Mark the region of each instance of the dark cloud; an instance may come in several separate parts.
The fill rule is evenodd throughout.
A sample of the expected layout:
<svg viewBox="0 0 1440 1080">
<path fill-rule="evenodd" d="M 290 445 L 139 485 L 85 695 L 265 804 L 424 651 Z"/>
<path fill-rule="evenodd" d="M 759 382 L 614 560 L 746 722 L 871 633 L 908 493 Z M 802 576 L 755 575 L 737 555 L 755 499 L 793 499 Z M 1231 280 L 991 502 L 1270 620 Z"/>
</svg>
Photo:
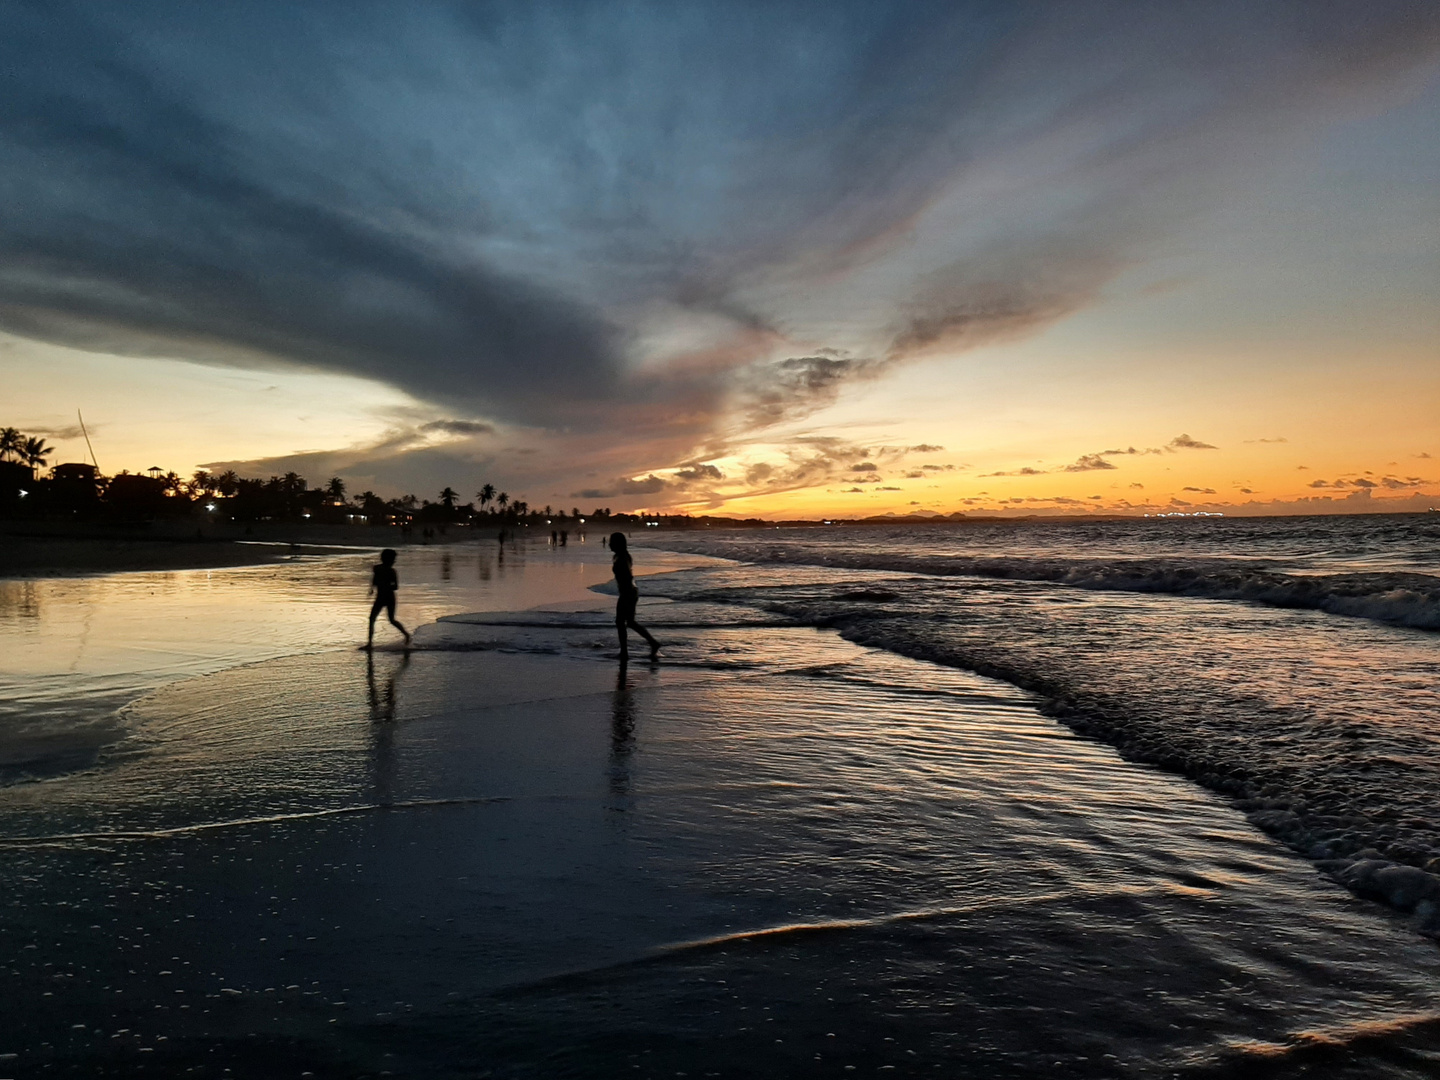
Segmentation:
<svg viewBox="0 0 1440 1080">
<path fill-rule="evenodd" d="M 917 453 L 930 453 L 943 451 L 944 447 L 939 445 L 922 443 L 907 448 L 908 452 Z"/>
<path fill-rule="evenodd" d="M 707 480 L 719 481 L 724 479 L 724 473 L 716 466 L 710 464 L 692 463 L 679 469 L 675 475 L 678 480 L 687 482 Z"/>
<path fill-rule="evenodd" d="M 626 496 L 641 496 L 658 494 L 666 489 L 667 483 L 662 477 L 651 474 L 639 479 L 619 478 L 610 485 L 605 487 L 583 489 L 570 494 L 570 498 L 605 499 Z"/>
<path fill-rule="evenodd" d="M 899 491 L 903 490 L 902 488 L 890 486 L 883 486 L 876 488 L 876 490 L 883 491 Z"/>
<path fill-rule="evenodd" d="M 1081 457 L 1074 463 L 1065 467 L 1064 472 L 1080 472 L 1117 469 L 1117 467 L 1099 454 L 1089 454 Z"/>
<path fill-rule="evenodd" d="M 1379 483 L 1389 490 L 1397 490 L 1410 489 L 1429 486 L 1437 482 L 1417 477 L 1407 477 L 1403 478 L 1386 475 Z"/>
<path fill-rule="evenodd" d="M 1167 448 L 1172 450 L 1187 449 L 1203 450 L 1210 449 L 1219 449 L 1215 446 L 1195 439 L 1189 435 L 1183 433 L 1167 443 Z"/>
<path fill-rule="evenodd" d="M 849 466 L 851 471 L 863 472 L 876 471 L 879 467 L 870 461 L 862 461 Z"/>
<path fill-rule="evenodd" d="M 1216 490 L 1211 488 L 1203 488 L 1191 486 L 1185 486 L 1182 490 L 1189 492 L 1193 492 L 1205 494 L 1216 494 Z"/>
<path fill-rule="evenodd" d="M 957 467 L 952 464 L 939 465 L 929 464 L 921 465 L 922 470 L 934 472 L 943 471 L 954 471 Z"/>
<path fill-rule="evenodd" d="M 886 366 L 871 360 L 817 355 L 756 364 L 740 372 L 737 379 L 746 429 L 764 428 L 789 419 L 797 419 L 833 402 L 847 382 L 878 377 Z"/>
<path fill-rule="evenodd" d="M 981 251 L 933 273 L 894 331 L 888 355 L 892 360 L 909 357 L 941 347 L 952 350 L 966 349 L 1023 336 L 1086 306 L 1122 266 L 1117 256 L 1102 250 L 1069 250 L 1063 241 L 1051 238 L 1014 249 L 1010 244 Z"/>
<path fill-rule="evenodd" d="M 987 477 L 1030 476 L 1045 475 L 1045 471 L 1036 469 L 1028 466 L 1018 470 L 993 472 L 988 474 L 980 474 L 982 478 Z"/>
<path fill-rule="evenodd" d="M 83 438 L 85 432 L 78 423 L 76 425 L 53 427 L 39 427 L 31 425 L 25 428 L 25 434 L 43 437 L 49 439 L 61 439 L 66 440 Z M 89 429 L 92 433 L 101 429 L 93 424 Z"/>
</svg>

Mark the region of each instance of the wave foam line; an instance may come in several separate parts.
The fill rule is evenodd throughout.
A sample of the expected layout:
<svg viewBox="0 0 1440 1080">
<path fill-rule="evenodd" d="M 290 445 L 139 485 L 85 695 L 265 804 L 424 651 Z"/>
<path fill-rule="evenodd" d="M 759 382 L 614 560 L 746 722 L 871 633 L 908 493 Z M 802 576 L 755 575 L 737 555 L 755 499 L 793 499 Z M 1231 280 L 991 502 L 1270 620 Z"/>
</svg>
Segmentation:
<svg viewBox="0 0 1440 1080">
<path fill-rule="evenodd" d="M 1440 577 L 1410 572 L 1377 572 L 1299 575 L 1283 573 L 1258 564 L 1247 565 L 1215 560 L 1133 559 L 1075 560 L 1051 558 L 906 555 L 891 553 L 849 553 L 793 546 L 742 544 L 722 547 L 732 557 L 755 563 L 795 564 L 949 577 L 963 576 L 1048 583 L 1090 590 L 1164 594 L 1216 600 L 1242 601 L 1277 607 L 1314 610 L 1419 629 L 1440 630 Z"/>
<path fill-rule="evenodd" d="M 1244 1075 L 1264 1076 L 1269 1068 L 1288 1066 L 1319 1066 L 1346 1059 L 1351 1052 L 1368 1046 L 1390 1044 L 1417 1037 L 1427 1040 L 1440 1033 L 1440 1012 L 1418 1012 L 1378 1019 L 1360 1021 L 1317 1030 L 1303 1030 L 1290 1033 L 1285 1041 L 1251 1040 L 1231 1042 L 1202 1059 L 1191 1061 L 1191 1067 L 1202 1074 L 1218 1071 L 1228 1075 L 1244 1070 Z"/>
<path fill-rule="evenodd" d="M 0 838 L 0 847 L 42 846 L 76 841 L 151 840 L 254 825 L 280 824 L 286 822 L 391 810 L 418 809 L 459 805 L 479 805 L 508 802 L 509 797 L 467 797 L 446 799 L 417 800 L 359 805 L 252 817 L 150 830 L 121 830 Z"/>
<path fill-rule="evenodd" d="M 1132 897 L 1161 894 L 1208 894 L 1214 891 L 1171 883 L 1163 883 L 1150 886 L 1126 886 L 1110 889 L 1071 889 L 1018 897 L 998 897 L 958 906 L 899 912 L 866 918 L 826 920 L 785 924 L 729 933 L 660 946 L 655 952 L 662 956 L 778 937 L 804 936 L 854 930 L 875 929 L 901 924 L 967 916 L 991 910 L 1036 906 L 1073 899 L 1092 899 L 1121 896 Z"/>
<path fill-rule="evenodd" d="M 706 938 L 659 945 L 644 955 L 588 968 L 559 973 L 507 987 L 504 993 L 521 995 L 614 972 L 656 964 L 691 954 L 757 941 L 821 935 L 973 915 L 996 909 L 1013 909 L 1066 901 L 1154 895 L 1211 895 L 1214 891 L 1171 882 L 1147 886 L 1122 886 L 1113 888 L 1061 890 L 1028 896 L 993 898 L 961 906 L 907 911 L 859 919 L 841 919 L 789 924 L 728 933 Z"/>
</svg>

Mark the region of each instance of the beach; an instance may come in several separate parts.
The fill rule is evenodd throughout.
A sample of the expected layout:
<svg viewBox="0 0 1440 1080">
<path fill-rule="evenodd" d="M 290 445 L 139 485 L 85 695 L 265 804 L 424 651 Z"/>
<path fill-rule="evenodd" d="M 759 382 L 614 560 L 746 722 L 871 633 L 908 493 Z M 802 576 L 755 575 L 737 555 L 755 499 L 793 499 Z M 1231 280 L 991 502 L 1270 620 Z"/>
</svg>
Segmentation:
<svg viewBox="0 0 1440 1080">
<path fill-rule="evenodd" d="M 905 642 L 907 588 L 935 599 L 945 582 L 909 569 L 830 567 L 793 539 L 785 565 L 730 538 L 645 538 L 691 552 L 635 548 L 643 621 L 664 643 L 660 664 L 616 664 L 608 554 L 597 545 L 491 544 L 401 551 L 401 617 L 417 634 L 410 653 L 382 623 L 375 654 L 361 652 L 369 556 L 309 557 L 279 566 L 6 583 L 0 587 L 7 665 L 9 761 L 0 792 L 0 857 L 12 886 L 0 919 L 0 980 L 8 1023 L 0 1041 L 0 1075 L 282 1076 L 1429 1076 L 1440 1053 L 1440 954 L 1409 911 L 1365 900 L 1247 817 L 1234 798 L 1050 716 L 1060 665 L 999 680 Z M 1091 647 L 1064 626 L 1075 595 L 1052 588 L 1029 603 L 966 578 L 970 601 L 1018 626 L 1045 613 L 1077 665 Z M 963 645 L 927 608 L 933 648 Z M 1257 606 L 1216 607 L 1239 634 Z M 1402 651 L 1421 630 L 1381 627 Z"/>
</svg>

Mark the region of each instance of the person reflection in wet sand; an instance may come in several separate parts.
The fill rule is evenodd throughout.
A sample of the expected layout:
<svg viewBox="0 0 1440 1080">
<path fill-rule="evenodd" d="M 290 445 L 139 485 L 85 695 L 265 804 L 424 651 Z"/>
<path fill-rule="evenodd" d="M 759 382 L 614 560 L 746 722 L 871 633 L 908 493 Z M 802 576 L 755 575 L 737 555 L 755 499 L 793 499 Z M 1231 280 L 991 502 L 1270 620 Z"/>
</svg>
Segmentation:
<svg viewBox="0 0 1440 1080">
<path fill-rule="evenodd" d="M 367 682 L 372 730 L 372 763 L 374 798 L 377 803 L 387 804 L 393 801 L 397 766 L 395 750 L 396 686 L 411 661 L 411 655 L 407 650 L 398 664 L 384 679 L 383 686 L 377 682 L 373 653 L 367 656 Z"/>
<path fill-rule="evenodd" d="M 622 798 L 630 794 L 629 762 L 635 745 L 635 725 L 634 704 L 626 669 L 622 666 L 619 670 L 612 700 L 612 720 L 610 762 L 610 788 L 612 795 Z"/>
<path fill-rule="evenodd" d="M 387 548 L 381 552 L 381 562 L 373 567 L 370 591 L 376 597 L 369 615 L 369 632 L 366 649 L 372 649 L 375 624 L 377 617 L 382 610 L 387 612 L 388 621 L 403 634 L 407 650 L 411 643 L 411 635 L 395 616 L 398 585 L 398 576 L 394 568 L 397 552 Z"/>
<path fill-rule="evenodd" d="M 622 533 L 616 532 L 610 536 L 610 548 L 615 553 L 612 565 L 614 576 L 619 592 L 616 614 L 616 621 L 619 643 L 619 658 L 622 664 L 629 662 L 627 628 L 635 630 L 649 643 L 652 661 L 657 655 L 661 645 L 649 632 L 636 621 L 636 611 L 639 597 L 638 588 L 634 585 L 633 561 L 628 549 L 627 537 Z"/>
<path fill-rule="evenodd" d="M 367 657 L 367 683 L 371 718 L 372 723 L 391 722 L 395 721 L 396 705 L 396 685 L 411 661 L 410 653 L 406 652 L 396 667 L 386 677 L 382 690 L 377 680 L 373 655 Z"/>
</svg>

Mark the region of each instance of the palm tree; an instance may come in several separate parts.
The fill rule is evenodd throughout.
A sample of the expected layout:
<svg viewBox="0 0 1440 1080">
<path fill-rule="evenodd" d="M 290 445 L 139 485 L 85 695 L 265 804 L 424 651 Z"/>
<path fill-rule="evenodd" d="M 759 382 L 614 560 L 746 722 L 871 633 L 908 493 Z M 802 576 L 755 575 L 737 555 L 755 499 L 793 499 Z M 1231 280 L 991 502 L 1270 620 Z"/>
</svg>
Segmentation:
<svg viewBox="0 0 1440 1080">
<path fill-rule="evenodd" d="M 451 487 L 447 486 L 442 491 L 439 496 L 441 504 L 448 510 L 453 510 L 458 494 Z"/>
<path fill-rule="evenodd" d="M 234 470 L 226 470 L 215 477 L 215 485 L 220 494 L 229 497 L 234 495 L 239 489 L 239 476 Z"/>
<path fill-rule="evenodd" d="M 495 498 L 496 490 L 493 485 L 487 482 L 477 493 L 477 497 L 479 501 L 482 510 Z"/>
<path fill-rule="evenodd" d="M 182 482 L 180 477 L 174 471 L 170 471 L 163 477 L 164 489 L 168 494 L 176 496 L 181 495 Z"/>
<path fill-rule="evenodd" d="M 191 494 L 198 497 L 213 495 L 215 488 L 216 478 L 206 470 L 197 470 L 192 476 L 189 486 Z"/>
<path fill-rule="evenodd" d="M 22 435 L 15 427 L 6 427 L 0 430 L 0 460 L 4 460 L 13 454 L 19 454 L 22 450 L 24 444 Z"/>
<path fill-rule="evenodd" d="M 510 500 L 508 493 L 502 491 L 497 495 L 495 500 L 501 511 L 503 512 Z"/>
<path fill-rule="evenodd" d="M 345 490 L 345 483 L 340 477 L 336 476 L 331 478 L 327 485 L 327 494 L 338 504 L 343 503 Z"/>
<path fill-rule="evenodd" d="M 17 447 L 17 452 L 22 455 L 29 466 L 33 467 L 42 467 L 46 465 L 48 456 L 53 452 L 54 448 L 46 445 L 44 439 L 40 437 L 29 437 L 24 440 L 23 445 Z"/>
</svg>

